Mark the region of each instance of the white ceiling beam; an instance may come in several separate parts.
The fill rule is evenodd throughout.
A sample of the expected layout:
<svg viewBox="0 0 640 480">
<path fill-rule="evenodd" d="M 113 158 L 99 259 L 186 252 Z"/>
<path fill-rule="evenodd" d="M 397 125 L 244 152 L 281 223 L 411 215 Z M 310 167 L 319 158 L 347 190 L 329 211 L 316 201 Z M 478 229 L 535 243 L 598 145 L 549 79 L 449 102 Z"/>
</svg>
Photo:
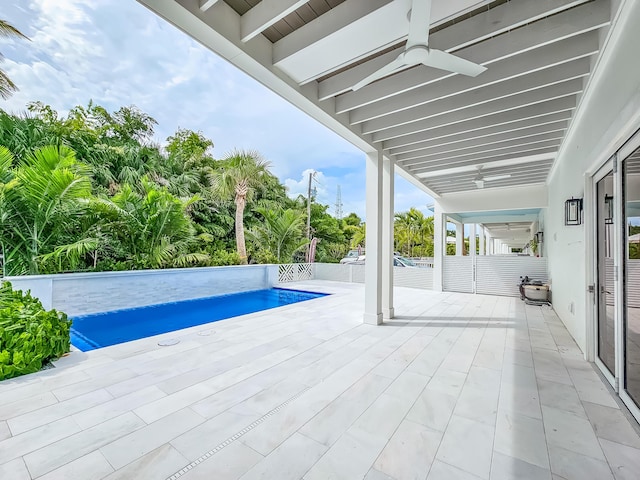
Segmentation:
<svg viewBox="0 0 640 480">
<path fill-rule="evenodd" d="M 487 224 L 489 225 L 499 223 L 534 222 L 538 220 L 538 214 L 529 213 L 523 214 L 507 213 L 498 216 L 494 215 L 488 215 L 484 212 L 479 212 L 478 214 L 473 216 L 465 215 L 463 220 L 468 223 L 472 223 L 481 224 L 488 229 Z"/>
<path fill-rule="evenodd" d="M 420 167 L 400 167 L 417 176 L 422 173 L 437 172 L 459 167 L 466 167 L 480 165 L 489 165 L 493 162 L 505 160 L 512 160 L 526 156 L 552 153 L 556 153 L 560 142 L 550 142 L 550 145 L 536 144 L 529 146 L 516 147 L 507 151 L 501 151 L 500 153 L 490 152 L 487 154 L 480 154 L 476 157 L 469 159 L 444 164 L 437 162 L 428 166 Z"/>
<path fill-rule="evenodd" d="M 430 134 L 428 140 L 388 150 L 389 155 L 396 155 L 431 148 L 443 146 L 456 147 L 466 142 L 478 139 L 484 139 L 488 142 L 500 138 L 519 135 L 525 136 L 530 132 L 548 128 L 553 129 L 562 126 L 568 126 L 572 111 L 568 110 L 567 111 L 556 113 L 549 115 L 524 120 L 504 125 L 495 126 L 478 130 L 467 131 L 456 135 L 449 135 L 434 139 Z"/>
<path fill-rule="evenodd" d="M 462 193 L 453 193 L 439 198 L 436 202 L 443 213 L 451 213 L 503 211 L 507 209 L 511 210 L 516 209 L 543 208 L 548 207 L 548 191 L 546 186 L 542 185 L 536 186 L 525 186 L 500 189 L 494 192 L 490 195 L 478 190 Z"/>
<path fill-rule="evenodd" d="M 566 97 L 572 97 L 571 102 L 576 103 L 575 95 L 583 91 L 583 84 L 581 79 L 565 82 L 559 85 L 553 85 L 515 95 L 465 109 L 458 110 L 434 117 L 387 129 L 373 134 L 372 139 L 374 143 L 413 133 L 425 131 L 435 127 L 449 125 L 464 121 L 499 113 L 505 112 L 523 107 Z"/>
<path fill-rule="evenodd" d="M 396 152 L 390 150 L 389 154 L 394 156 L 398 160 L 409 158 L 404 156 L 411 155 L 420 155 L 441 154 L 451 152 L 462 151 L 469 148 L 484 145 L 491 145 L 508 140 L 523 139 L 534 136 L 554 132 L 564 132 L 568 128 L 569 122 L 566 120 L 558 122 L 550 123 L 528 128 L 519 129 L 488 136 L 486 135 L 476 136 L 475 138 L 434 146 L 432 145 L 404 152 L 400 151 Z"/>
<path fill-rule="evenodd" d="M 457 151 L 448 152 L 448 151 L 423 155 L 419 152 L 413 152 L 409 154 L 397 155 L 394 159 L 399 166 L 408 167 L 454 162 L 472 157 L 493 153 L 499 155 L 512 149 L 535 144 L 544 143 L 548 146 L 555 144 L 559 144 L 564 135 L 562 130 L 553 132 L 535 135 L 529 137 L 507 140 L 490 144 L 480 145 Z"/>
<path fill-rule="evenodd" d="M 542 164 L 548 162 L 553 162 L 557 156 L 556 153 L 545 153 L 547 154 L 528 155 L 515 157 L 509 156 L 503 159 L 493 161 L 487 168 L 487 170 L 495 170 L 514 167 L 514 166 L 538 163 Z M 455 176 L 467 174 L 471 171 L 475 172 L 478 165 L 470 165 L 472 166 L 453 167 L 435 172 L 424 172 L 417 175 L 422 181 L 426 181 L 433 177 L 437 177 L 445 175 L 455 175 Z"/>
<path fill-rule="evenodd" d="M 302 72 L 300 62 L 306 60 L 313 60 L 313 70 L 322 72 L 332 68 L 339 68 L 343 63 L 353 61 L 354 45 L 366 41 L 368 52 L 384 49 L 403 32 L 408 29 L 408 19 L 401 26 L 396 19 L 385 31 L 379 31 L 377 37 L 365 38 L 359 30 L 366 30 L 369 24 L 376 25 L 394 12 L 399 16 L 399 4 L 391 0 L 347 0 L 326 13 L 304 25 L 273 44 L 273 64 L 282 68 L 301 83 L 311 80 L 307 71 Z M 343 45 L 341 50 L 327 51 L 326 40 L 332 40 Z M 355 29 L 361 38 L 354 39 Z"/>
<path fill-rule="evenodd" d="M 200 10 L 204 12 L 208 10 L 220 0 L 200 0 L 199 2 L 199 6 Z"/>
<path fill-rule="evenodd" d="M 383 150 L 390 150 L 404 148 L 411 152 L 411 146 L 425 142 L 425 138 L 433 139 L 434 142 L 444 142 L 459 136 L 465 139 L 477 135 L 498 133 L 512 129 L 525 128 L 549 122 L 571 118 L 575 104 L 574 98 L 565 97 L 556 101 L 540 103 L 508 111 L 485 116 L 449 125 L 437 126 L 428 130 L 428 135 L 422 132 L 397 137 L 383 142 Z"/>
<path fill-rule="evenodd" d="M 509 186 L 544 183 L 549 168 L 546 171 L 533 174 L 514 175 L 512 177 L 499 180 L 485 182 L 484 189 L 504 187 Z M 435 186 L 428 183 L 429 187 L 433 189 L 442 195 L 449 193 L 474 190 L 478 189 L 474 181 L 470 180 L 464 182 L 439 186 Z"/>
<path fill-rule="evenodd" d="M 473 62 L 487 66 L 533 49 L 547 45 L 606 26 L 610 23 L 609 1 L 605 0 L 580 6 L 568 11 L 542 20 L 497 37 L 492 38 L 455 52 L 455 55 Z M 357 91 L 348 92 L 336 98 L 336 113 L 341 113 L 392 97 L 454 75 L 440 70 L 418 67 L 395 74 L 367 86 Z M 443 48 L 431 41 L 432 48 Z M 483 74 L 479 79 L 484 78 L 487 74 Z M 437 33 L 432 36 L 437 37 Z"/>
<path fill-rule="evenodd" d="M 470 181 L 466 184 L 446 187 L 438 187 L 436 188 L 429 186 L 442 195 L 459 192 L 481 190 L 479 191 L 498 188 L 518 186 L 540 184 L 545 184 L 546 173 L 542 173 L 530 176 L 520 176 L 489 182 L 485 182 L 483 189 L 478 189 L 474 182 Z M 515 231 L 511 231 L 512 235 L 516 233 Z"/>
<path fill-rule="evenodd" d="M 532 102 L 524 103 L 522 99 L 527 97 L 526 93 L 531 93 L 531 97 L 539 98 L 542 90 L 548 95 L 547 100 L 562 96 L 561 92 L 566 92 L 567 84 L 574 84 L 582 89 L 582 77 L 587 75 L 588 66 L 584 66 L 589 63 L 587 59 L 581 59 L 575 63 L 532 74 L 497 85 L 493 85 L 475 92 L 445 99 L 414 109 L 404 111 L 362 123 L 362 132 L 371 133 L 389 130 L 393 131 L 406 125 L 411 131 L 411 124 L 447 115 L 456 111 L 466 111 L 482 105 L 487 105 L 487 114 L 519 107 Z M 498 104 L 498 108 L 492 108 L 491 104 Z M 444 125 L 448 122 L 444 120 L 439 124 Z M 385 140 L 392 137 L 381 138 Z M 471 115 L 465 118 L 473 118 Z"/>
<path fill-rule="evenodd" d="M 432 189 L 442 194 L 458 190 L 467 187 L 475 186 L 474 181 L 478 173 L 469 178 L 461 179 L 457 177 L 449 176 L 449 180 L 444 180 L 440 182 L 427 181 L 426 184 Z M 510 177 L 500 180 L 503 181 L 509 181 L 513 183 L 524 183 L 528 181 L 544 181 L 544 176 L 548 174 L 551 164 L 547 164 L 545 168 L 534 171 L 526 172 L 526 171 L 510 173 Z M 492 186 L 497 181 L 491 181 Z M 482 175 L 486 175 L 483 169 Z"/>
<path fill-rule="evenodd" d="M 577 99 L 576 95 L 582 92 L 584 86 L 580 80 L 572 80 L 559 86 L 553 85 L 523 93 L 491 102 L 478 105 L 468 109 L 459 110 L 435 117 L 426 119 L 374 133 L 372 137 L 373 144 L 415 133 L 417 137 L 421 133 L 437 127 L 448 127 L 458 123 L 482 118 L 486 116 L 502 115 L 513 110 L 520 110 L 526 107 L 544 103 L 554 103 L 559 100 L 575 107 Z M 423 135 L 422 140 L 426 139 Z"/>
<path fill-rule="evenodd" d="M 291 13 L 310 1 L 308 0 L 262 0 L 255 6 L 242 15 L 240 24 L 241 30 L 241 41 L 247 42 Z"/>
<path fill-rule="evenodd" d="M 430 110 L 430 103 L 492 86 L 500 88 L 502 83 L 536 73 L 546 74 L 545 70 L 579 59 L 591 56 L 598 52 L 599 46 L 599 40 L 597 32 L 590 32 L 554 44 L 545 46 L 496 63 L 485 72 L 477 77 L 470 77 L 462 75 L 456 75 L 440 82 L 415 89 L 403 94 L 351 111 L 349 115 L 351 124 L 360 123 L 377 119 L 407 111 L 420 111 L 420 106 L 425 106 L 422 110 Z M 588 61 L 585 73 L 589 73 L 590 65 Z"/>
<path fill-rule="evenodd" d="M 545 17 L 587 2 L 587 0 L 548 0 L 542 1 L 520 0 L 513 0 L 503 5 L 500 5 L 483 14 L 478 15 L 430 35 L 430 44 L 435 48 L 454 51 Z M 335 75 L 319 83 L 319 99 L 323 100 L 351 90 L 352 86 L 396 57 L 403 51 L 403 47 L 399 47 L 382 59 L 378 57 Z"/>
<path fill-rule="evenodd" d="M 545 161 L 516 165 L 510 168 L 506 167 L 482 169 L 481 173 L 485 177 L 504 174 L 534 174 L 537 172 L 547 171 L 554 161 L 550 159 Z M 462 174 L 452 175 L 448 174 L 431 177 L 425 179 L 431 186 L 436 187 L 454 183 L 462 183 L 474 180 L 478 175 L 478 169 L 474 168 Z"/>
</svg>

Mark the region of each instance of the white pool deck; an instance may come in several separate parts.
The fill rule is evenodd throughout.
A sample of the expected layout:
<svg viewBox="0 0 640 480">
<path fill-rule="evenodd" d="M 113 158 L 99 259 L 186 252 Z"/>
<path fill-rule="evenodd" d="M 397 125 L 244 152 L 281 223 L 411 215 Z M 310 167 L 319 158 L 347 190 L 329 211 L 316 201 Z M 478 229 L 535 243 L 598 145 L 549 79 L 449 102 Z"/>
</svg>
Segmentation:
<svg viewBox="0 0 640 480">
<path fill-rule="evenodd" d="M 307 479 L 427 479 L 431 480 L 502 479 L 640 479 L 640 440 L 634 423 L 629 420 L 551 309 L 523 305 L 518 299 L 396 288 L 396 320 L 380 327 L 362 325 L 363 285 L 312 281 L 287 285 L 294 288 L 331 292 L 332 296 L 85 353 L 76 352 L 58 362 L 55 369 L 0 383 L 0 479 L 165 479 L 170 477 L 187 479 Z M 158 339 L 179 338 L 177 346 L 158 347 Z"/>
</svg>

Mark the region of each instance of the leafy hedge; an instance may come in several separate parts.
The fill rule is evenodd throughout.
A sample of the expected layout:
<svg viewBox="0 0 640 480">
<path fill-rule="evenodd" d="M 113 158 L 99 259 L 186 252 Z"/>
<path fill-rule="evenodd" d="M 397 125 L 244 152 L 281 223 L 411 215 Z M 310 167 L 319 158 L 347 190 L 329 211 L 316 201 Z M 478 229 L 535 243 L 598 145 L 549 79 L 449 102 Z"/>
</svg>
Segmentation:
<svg viewBox="0 0 640 480">
<path fill-rule="evenodd" d="M 70 330 L 71 322 L 64 313 L 54 310 L 46 311 L 39 300 L 31 296 L 29 292 L 24 295 L 22 291 L 13 291 L 10 282 L 5 282 L 0 287 L 0 380 L 6 379 L 38 371 L 49 361 L 57 358 L 70 350 Z"/>
</svg>

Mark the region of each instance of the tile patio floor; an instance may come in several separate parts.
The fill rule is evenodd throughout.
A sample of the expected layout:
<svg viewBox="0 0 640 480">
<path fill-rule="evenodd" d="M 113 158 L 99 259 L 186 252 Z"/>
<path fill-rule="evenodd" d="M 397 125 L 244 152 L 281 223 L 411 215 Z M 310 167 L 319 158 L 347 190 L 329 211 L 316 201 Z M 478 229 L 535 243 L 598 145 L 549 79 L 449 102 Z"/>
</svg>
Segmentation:
<svg viewBox="0 0 640 480">
<path fill-rule="evenodd" d="M 297 284 L 299 288 L 336 293 L 329 297 L 160 336 L 181 339 L 178 345 L 158 348 L 157 337 L 90 352 L 76 352 L 58 362 L 58 368 L 0 384 L 0 479 L 167 479 L 208 453 L 209 457 L 179 476 L 183 479 L 301 479 L 427 479 L 431 480 L 520 479 L 637 480 L 640 476 L 640 437 L 551 309 L 526 306 L 513 298 L 431 292 L 402 288 L 396 289 L 396 320 L 378 328 L 361 324 L 363 286 L 316 281 Z"/>
</svg>

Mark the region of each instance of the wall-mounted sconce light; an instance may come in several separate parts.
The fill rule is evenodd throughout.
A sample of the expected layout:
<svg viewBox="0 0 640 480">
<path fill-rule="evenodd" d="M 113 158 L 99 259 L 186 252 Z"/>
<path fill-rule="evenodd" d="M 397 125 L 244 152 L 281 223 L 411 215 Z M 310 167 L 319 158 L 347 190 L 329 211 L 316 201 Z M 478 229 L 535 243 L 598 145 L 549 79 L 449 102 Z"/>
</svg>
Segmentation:
<svg viewBox="0 0 640 480">
<path fill-rule="evenodd" d="M 614 207 L 613 196 L 605 194 L 604 202 L 605 210 L 605 224 L 613 224 Z"/>
<path fill-rule="evenodd" d="M 543 243 L 543 233 L 544 232 L 540 231 L 536 233 L 535 236 L 536 241 L 538 244 Z"/>
<path fill-rule="evenodd" d="M 573 198 L 566 200 L 565 205 L 565 225 L 580 225 L 582 222 L 582 198 Z"/>
</svg>

